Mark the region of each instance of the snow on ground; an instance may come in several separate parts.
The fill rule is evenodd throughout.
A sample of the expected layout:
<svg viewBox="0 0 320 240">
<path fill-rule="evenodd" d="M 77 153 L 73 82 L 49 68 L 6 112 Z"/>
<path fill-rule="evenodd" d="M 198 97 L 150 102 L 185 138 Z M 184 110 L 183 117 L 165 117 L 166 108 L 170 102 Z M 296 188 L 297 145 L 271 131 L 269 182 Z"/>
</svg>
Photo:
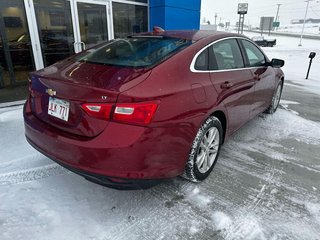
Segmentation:
<svg viewBox="0 0 320 240">
<path fill-rule="evenodd" d="M 246 239 L 298 239 L 315 240 L 320 238 L 320 121 L 312 121 L 304 116 L 304 110 L 311 107 L 304 101 L 311 96 L 316 107 L 320 100 L 319 87 L 313 87 L 308 83 L 319 83 L 319 59 L 315 65 L 308 81 L 303 79 L 307 52 L 318 47 L 305 47 L 301 48 L 295 47 L 297 39 L 284 40 L 278 38 L 279 45 L 275 48 L 265 49 L 270 58 L 275 57 L 283 58 L 288 62 L 285 69 L 287 82 L 284 96 L 291 96 L 281 101 L 281 108 L 273 115 L 261 115 L 246 125 L 224 144 L 219 160 L 213 172 L 205 182 L 198 184 L 191 183 L 180 178 L 169 180 L 153 188 L 143 191 L 119 191 L 107 188 L 88 182 L 81 177 L 64 169 L 36 151 L 25 142 L 21 107 L 0 108 L 0 240 L 24 239 L 90 239 L 95 240 L 124 239 Z M 300 99 L 293 89 L 304 90 L 307 97 Z M 295 112 L 291 109 L 296 106 L 301 108 Z M 320 120 L 319 110 L 316 117 Z"/>
<path fill-rule="evenodd" d="M 277 31 L 280 32 L 290 33 L 301 34 L 302 28 L 303 28 L 303 24 L 287 24 L 289 25 L 284 25 L 279 27 Z M 306 34 L 319 36 L 320 32 L 320 24 L 318 23 L 306 23 L 305 26 L 304 33 Z"/>
</svg>

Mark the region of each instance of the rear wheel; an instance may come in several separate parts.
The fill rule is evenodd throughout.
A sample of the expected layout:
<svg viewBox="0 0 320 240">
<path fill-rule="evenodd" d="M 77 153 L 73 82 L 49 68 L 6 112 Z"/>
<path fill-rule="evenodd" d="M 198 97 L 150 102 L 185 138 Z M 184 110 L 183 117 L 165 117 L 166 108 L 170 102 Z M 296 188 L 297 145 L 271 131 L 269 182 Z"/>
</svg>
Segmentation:
<svg viewBox="0 0 320 240">
<path fill-rule="evenodd" d="M 208 176 L 214 167 L 217 161 L 219 154 L 223 136 L 222 127 L 221 123 L 218 118 L 212 116 L 207 119 L 202 125 L 198 131 L 197 135 L 193 142 L 192 146 L 187 163 L 186 164 L 184 176 L 187 179 L 194 182 L 198 182 L 203 180 L 208 177 Z"/>
<path fill-rule="evenodd" d="M 272 102 L 268 109 L 265 112 L 265 113 L 272 114 L 276 111 L 279 105 L 281 97 L 283 85 L 283 81 L 281 81 L 278 85 L 272 99 Z"/>
</svg>

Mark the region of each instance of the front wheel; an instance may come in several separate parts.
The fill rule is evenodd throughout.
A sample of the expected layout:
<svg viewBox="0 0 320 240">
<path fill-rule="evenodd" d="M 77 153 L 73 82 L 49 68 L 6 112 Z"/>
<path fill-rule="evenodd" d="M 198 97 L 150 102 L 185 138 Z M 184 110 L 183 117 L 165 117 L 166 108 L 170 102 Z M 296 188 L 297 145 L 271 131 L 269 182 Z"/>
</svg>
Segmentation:
<svg viewBox="0 0 320 240">
<path fill-rule="evenodd" d="M 265 112 L 265 113 L 272 114 L 276 111 L 279 105 L 282 93 L 283 85 L 283 81 L 281 81 L 278 85 L 272 99 L 272 103 L 271 104 Z"/>
<path fill-rule="evenodd" d="M 198 132 L 193 142 L 191 150 L 185 168 L 184 177 L 189 180 L 195 182 L 199 182 L 207 178 L 214 167 L 216 163 L 218 158 L 223 137 L 223 132 L 221 123 L 218 118 L 211 116 L 203 123 Z"/>
</svg>

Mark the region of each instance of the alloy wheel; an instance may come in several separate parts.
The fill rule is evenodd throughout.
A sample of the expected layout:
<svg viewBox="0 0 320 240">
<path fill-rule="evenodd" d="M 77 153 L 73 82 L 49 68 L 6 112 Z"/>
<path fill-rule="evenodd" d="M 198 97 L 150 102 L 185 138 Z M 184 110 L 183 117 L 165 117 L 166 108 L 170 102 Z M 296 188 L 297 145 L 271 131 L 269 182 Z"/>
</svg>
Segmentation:
<svg viewBox="0 0 320 240">
<path fill-rule="evenodd" d="M 219 130 L 215 127 L 210 127 L 203 136 L 202 140 L 201 140 L 200 144 L 196 158 L 196 162 L 198 170 L 202 173 L 206 173 L 211 167 L 216 159 L 218 152 L 220 144 L 220 139 Z"/>
</svg>

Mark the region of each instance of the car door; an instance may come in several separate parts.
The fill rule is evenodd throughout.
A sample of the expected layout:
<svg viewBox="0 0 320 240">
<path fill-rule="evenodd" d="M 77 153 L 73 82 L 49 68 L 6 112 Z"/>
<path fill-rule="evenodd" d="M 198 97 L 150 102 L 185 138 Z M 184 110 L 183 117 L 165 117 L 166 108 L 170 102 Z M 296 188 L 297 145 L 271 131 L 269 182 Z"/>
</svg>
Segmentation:
<svg viewBox="0 0 320 240">
<path fill-rule="evenodd" d="M 275 79 L 275 73 L 272 67 L 267 63 L 269 62 L 267 58 L 263 53 L 256 45 L 249 41 L 244 39 L 241 39 L 242 48 L 244 53 L 246 63 L 246 67 L 250 68 L 254 82 L 254 102 L 252 106 L 251 113 L 251 118 L 264 111 L 268 108 L 271 102 L 274 92 L 276 82 Z"/>
<path fill-rule="evenodd" d="M 254 91 L 253 89 L 254 83 L 250 69 L 244 69 L 244 60 L 240 50 L 240 47 L 235 37 L 231 39 L 222 40 L 215 43 L 209 48 L 210 74 L 210 78 L 218 94 L 218 102 L 223 103 L 227 110 L 228 116 L 229 134 L 233 133 L 249 120 L 250 116 L 251 106 L 253 102 L 253 95 Z"/>
</svg>

